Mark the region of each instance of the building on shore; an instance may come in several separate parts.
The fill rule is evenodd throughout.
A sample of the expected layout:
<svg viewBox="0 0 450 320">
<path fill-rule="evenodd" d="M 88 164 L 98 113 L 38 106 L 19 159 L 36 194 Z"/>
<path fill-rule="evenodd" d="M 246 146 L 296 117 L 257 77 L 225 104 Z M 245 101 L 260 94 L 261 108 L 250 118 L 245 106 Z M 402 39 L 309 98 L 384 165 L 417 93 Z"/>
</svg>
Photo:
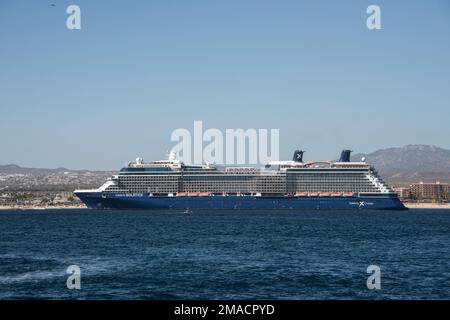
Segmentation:
<svg viewBox="0 0 450 320">
<path fill-rule="evenodd" d="M 398 196 L 402 201 L 409 200 L 411 199 L 411 195 L 410 188 L 406 187 L 394 187 L 393 189 L 398 195 Z"/>
<path fill-rule="evenodd" d="M 449 200 L 449 184 L 445 183 L 435 182 L 437 183 L 427 183 L 421 182 L 416 184 L 412 184 L 409 189 L 410 189 L 410 194 L 412 199 L 419 200 L 423 200 L 442 201 Z"/>
</svg>

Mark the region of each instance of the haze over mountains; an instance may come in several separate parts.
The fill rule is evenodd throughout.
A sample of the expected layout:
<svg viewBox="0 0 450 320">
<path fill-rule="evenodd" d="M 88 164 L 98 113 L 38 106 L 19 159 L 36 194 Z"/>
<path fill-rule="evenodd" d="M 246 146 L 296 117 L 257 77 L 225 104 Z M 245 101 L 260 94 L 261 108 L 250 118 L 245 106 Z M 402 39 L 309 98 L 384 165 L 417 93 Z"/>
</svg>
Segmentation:
<svg viewBox="0 0 450 320">
<path fill-rule="evenodd" d="M 111 176 L 114 172 L 102 171 L 76 170 L 71 170 L 64 168 L 49 169 L 37 168 L 26 168 L 12 164 L 7 165 L 0 165 L 0 191 L 8 192 L 11 191 L 66 191 L 70 192 L 79 188 L 95 188 L 103 184 L 107 178 Z"/>
<path fill-rule="evenodd" d="M 53 169 L 43 168 L 32 168 L 22 167 L 18 165 L 14 164 L 9 164 L 5 165 L 0 165 L 0 173 L 7 174 L 48 174 L 65 173 L 69 172 L 74 173 L 86 173 L 107 172 L 109 171 L 86 170 L 72 170 L 62 167 Z"/>
<path fill-rule="evenodd" d="M 49 169 L 41 168 L 27 168 L 19 166 L 15 164 L 10 164 L 6 165 L 0 165 L 0 173 L 9 174 L 20 174 L 41 173 L 49 173 L 66 172 L 71 171 L 71 170 L 64 168 Z"/>
<path fill-rule="evenodd" d="M 428 182 L 450 182 L 450 150 L 445 149 L 430 145 L 409 145 L 402 147 L 398 147 L 383 149 L 367 154 L 356 154 L 351 157 L 351 160 L 358 161 L 364 156 L 367 162 L 373 165 L 385 180 L 390 183 L 397 184 L 407 184 L 421 181 Z"/>
<path fill-rule="evenodd" d="M 430 145 L 408 145 L 403 147 L 396 147 L 383 149 L 367 154 L 355 154 L 350 159 L 354 161 L 360 161 L 362 157 L 365 157 L 367 162 L 375 166 L 377 170 L 386 181 L 392 184 L 401 185 L 405 185 L 421 181 L 428 182 L 433 182 L 437 181 L 450 183 L 450 150 L 445 149 Z M 77 177 L 77 184 L 96 186 L 101 185 L 112 172 L 106 171 L 72 170 L 64 168 L 49 169 L 31 168 L 25 168 L 12 164 L 8 165 L 0 165 L 0 175 L 4 176 L 14 174 L 19 174 L 29 176 L 44 176 L 61 177 Z M 0 181 L 0 185 L 7 184 L 9 179 Z M 90 179 L 83 184 L 83 179 Z M 62 182 L 66 179 L 59 179 Z"/>
</svg>

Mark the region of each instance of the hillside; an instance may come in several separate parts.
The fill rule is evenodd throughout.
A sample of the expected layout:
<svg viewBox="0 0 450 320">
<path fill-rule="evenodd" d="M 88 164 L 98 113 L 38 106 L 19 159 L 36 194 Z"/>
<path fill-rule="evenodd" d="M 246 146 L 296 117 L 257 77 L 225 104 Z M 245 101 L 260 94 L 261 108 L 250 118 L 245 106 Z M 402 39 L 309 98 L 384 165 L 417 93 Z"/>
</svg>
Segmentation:
<svg viewBox="0 0 450 320">
<path fill-rule="evenodd" d="M 358 162 L 362 157 L 366 157 L 366 161 L 375 166 L 378 171 L 387 182 L 398 184 L 407 184 L 421 181 L 428 182 L 434 182 L 438 180 L 442 182 L 450 182 L 450 151 L 439 147 L 428 145 L 409 145 L 402 147 L 382 149 L 368 154 L 354 154 L 351 159 Z"/>
</svg>

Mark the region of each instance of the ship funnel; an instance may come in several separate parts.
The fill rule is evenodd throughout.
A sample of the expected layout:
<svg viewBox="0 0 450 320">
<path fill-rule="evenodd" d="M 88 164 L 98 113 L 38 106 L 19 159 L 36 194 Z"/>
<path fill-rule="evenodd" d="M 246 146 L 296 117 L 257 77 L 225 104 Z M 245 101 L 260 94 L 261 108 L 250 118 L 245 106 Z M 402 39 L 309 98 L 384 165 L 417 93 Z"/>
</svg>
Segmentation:
<svg viewBox="0 0 450 320">
<path fill-rule="evenodd" d="M 353 150 L 343 150 L 341 153 L 341 154 L 339 162 L 350 162 L 350 155 L 352 151 Z"/>
<path fill-rule="evenodd" d="M 303 162 L 303 156 L 304 152 L 305 152 L 307 151 L 300 150 L 296 150 L 294 153 L 293 157 L 293 161 L 296 162 Z"/>
</svg>

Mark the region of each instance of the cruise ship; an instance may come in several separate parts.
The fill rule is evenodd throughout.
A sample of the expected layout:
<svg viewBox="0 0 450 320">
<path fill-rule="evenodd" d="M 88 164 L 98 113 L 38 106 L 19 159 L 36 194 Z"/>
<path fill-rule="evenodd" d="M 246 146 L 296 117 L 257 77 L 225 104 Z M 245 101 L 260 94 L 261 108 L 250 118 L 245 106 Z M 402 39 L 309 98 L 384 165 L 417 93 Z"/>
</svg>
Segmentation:
<svg viewBox="0 0 450 320">
<path fill-rule="evenodd" d="M 304 151 L 296 150 L 291 161 L 273 161 L 261 168 L 233 166 L 221 167 L 212 164 L 196 165 L 187 165 L 177 159 L 172 152 L 167 159 L 145 163 L 142 158 L 137 158 L 135 162 L 130 162 L 97 189 L 89 190 L 74 190 L 75 195 L 83 201 L 89 209 L 169 209 L 190 211 L 196 209 L 278 209 L 282 210 L 313 209 L 357 209 L 402 210 L 406 209 L 396 194 L 379 176 L 375 168 L 366 162 L 364 158 L 357 162 L 350 160 L 351 150 L 343 150 L 338 161 L 303 161 Z"/>
</svg>

